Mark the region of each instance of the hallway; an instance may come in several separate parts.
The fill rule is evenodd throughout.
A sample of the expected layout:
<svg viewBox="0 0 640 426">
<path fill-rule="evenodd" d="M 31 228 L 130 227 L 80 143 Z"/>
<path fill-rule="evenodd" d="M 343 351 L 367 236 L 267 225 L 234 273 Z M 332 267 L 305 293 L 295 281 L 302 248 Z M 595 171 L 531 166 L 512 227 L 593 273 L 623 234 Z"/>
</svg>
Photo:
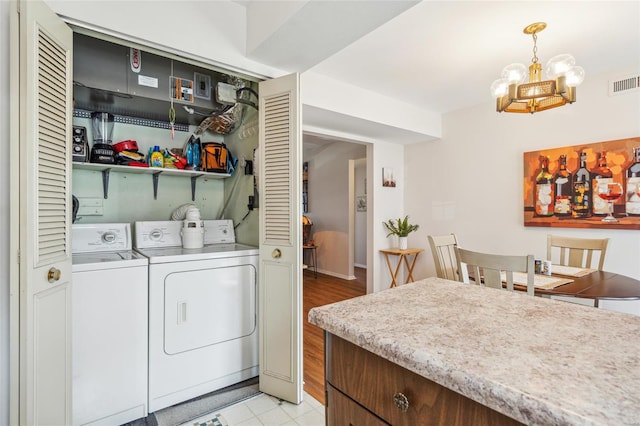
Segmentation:
<svg viewBox="0 0 640 426">
<path fill-rule="evenodd" d="M 324 341 L 323 330 L 309 323 L 307 319 L 309 310 L 314 307 L 320 306 L 363 295 L 366 293 L 366 269 L 360 268 L 355 268 L 356 280 L 345 280 L 319 273 L 315 279 L 312 271 L 305 270 L 303 277 L 303 346 L 304 390 L 323 405 L 325 401 L 324 372 Z"/>
</svg>

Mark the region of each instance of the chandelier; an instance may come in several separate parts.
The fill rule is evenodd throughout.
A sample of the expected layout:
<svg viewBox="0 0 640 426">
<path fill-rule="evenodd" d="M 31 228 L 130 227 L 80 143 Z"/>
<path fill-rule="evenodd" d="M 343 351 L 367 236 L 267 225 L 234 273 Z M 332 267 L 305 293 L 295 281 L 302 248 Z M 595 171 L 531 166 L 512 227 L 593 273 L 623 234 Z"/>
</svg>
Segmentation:
<svg viewBox="0 0 640 426">
<path fill-rule="evenodd" d="M 496 98 L 496 108 L 497 112 L 533 113 L 565 105 L 567 103 L 573 103 L 576 99 L 576 88 L 584 79 L 584 68 L 576 66 L 574 57 L 569 54 L 562 54 L 552 57 L 545 66 L 545 74 L 548 80 L 542 80 L 542 65 L 538 62 L 537 51 L 537 34 L 546 28 L 546 23 L 540 22 L 526 26 L 523 32 L 533 36 L 533 54 L 532 63 L 529 67 L 529 80 L 525 84 L 526 72 L 527 68 L 524 64 L 516 63 L 506 66 L 502 71 L 501 78 L 493 82 L 491 86 L 492 96 Z"/>
</svg>

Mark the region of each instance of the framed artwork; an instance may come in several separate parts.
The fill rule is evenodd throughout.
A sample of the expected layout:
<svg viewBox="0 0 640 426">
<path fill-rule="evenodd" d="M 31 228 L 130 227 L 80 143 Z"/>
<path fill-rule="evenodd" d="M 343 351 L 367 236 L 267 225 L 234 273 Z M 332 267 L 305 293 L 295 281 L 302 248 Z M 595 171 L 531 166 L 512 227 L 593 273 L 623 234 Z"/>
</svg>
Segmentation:
<svg viewBox="0 0 640 426">
<path fill-rule="evenodd" d="M 393 169 L 384 167 L 382 175 L 383 177 L 383 187 L 396 187 L 396 183 L 395 178 L 393 171 Z"/>
<path fill-rule="evenodd" d="M 640 229 L 640 137 L 624 139 L 533 151 L 524 153 L 524 225 L 539 227 L 639 229 Z"/>
<path fill-rule="evenodd" d="M 366 212 L 367 210 L 367 202 L 366 195 L 359 195 L 361 196 L 356 196 L 356 211 L 359 212 Z"/>
</svg>

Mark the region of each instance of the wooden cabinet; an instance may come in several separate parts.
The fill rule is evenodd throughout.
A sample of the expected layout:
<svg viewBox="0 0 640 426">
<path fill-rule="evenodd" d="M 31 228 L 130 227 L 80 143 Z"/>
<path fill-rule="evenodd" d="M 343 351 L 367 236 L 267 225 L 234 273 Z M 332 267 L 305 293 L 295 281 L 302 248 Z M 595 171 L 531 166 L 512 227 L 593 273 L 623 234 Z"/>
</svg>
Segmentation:
<svg viewBox="0 0 640 426">
<path fill-rule="evenodd" d="M 481 404 L 380 357 L 336 336 L 326 333 L 326 384 L 327 392 L 326 415 L 328 425 L 375 425 L 388 423 L 394 425 L 472 425 L 477 426 L 488 425 L 516 425 L 520 423 Z"/>
<path fill-rule="evenodd" d="M 379 426 L 389 425 L 350 398 L 328 384 L 326 390 L 326 425 L 356 425 Z"/>
</svg>

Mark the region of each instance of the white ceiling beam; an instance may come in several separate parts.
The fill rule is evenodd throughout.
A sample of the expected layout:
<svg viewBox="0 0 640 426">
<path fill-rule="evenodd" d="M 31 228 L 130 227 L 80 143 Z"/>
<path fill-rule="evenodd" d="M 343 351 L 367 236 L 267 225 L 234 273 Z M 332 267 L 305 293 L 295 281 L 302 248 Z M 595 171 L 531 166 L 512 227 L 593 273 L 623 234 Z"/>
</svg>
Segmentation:
<svg viewBox="0 0 640 426">
<path fill-rule="evenodd" d="M 372 1 L 355 1 L 351 0 L 335 1 L 311 0 L 307 1 L 254 1 L 246 2 L 247 13 L 247 58 L 290 72 L 303 72 L 327 58 L 418 3 L 420 0 Z"/>
</svg>

